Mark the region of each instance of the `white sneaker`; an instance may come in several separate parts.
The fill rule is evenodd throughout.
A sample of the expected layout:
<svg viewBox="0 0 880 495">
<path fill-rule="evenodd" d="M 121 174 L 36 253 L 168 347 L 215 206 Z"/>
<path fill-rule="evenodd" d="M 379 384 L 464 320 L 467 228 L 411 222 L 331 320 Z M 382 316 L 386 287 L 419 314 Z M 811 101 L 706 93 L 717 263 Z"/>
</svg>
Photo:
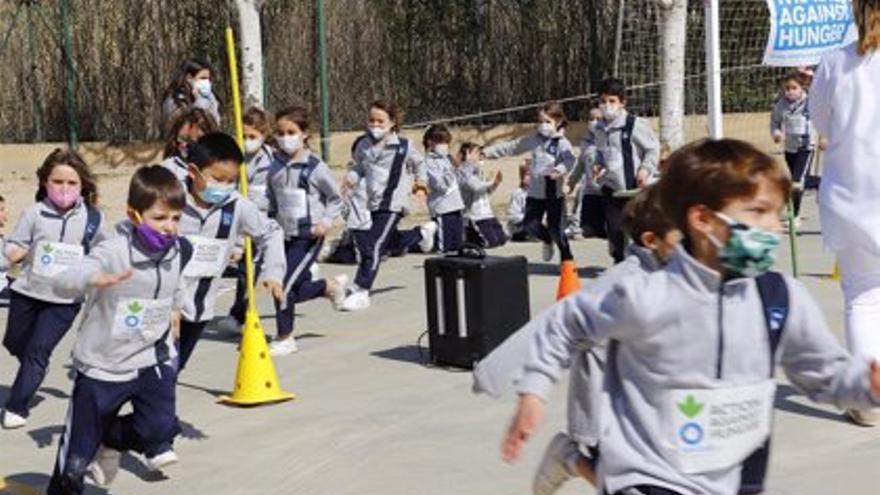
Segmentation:
<svg viewBox="0 0 880 495">
<path fill-rule="evenodd" d="M 238 334 L 242 333 L 243 324 L 238 322 L 233 316 L 223 316 L 221 317 L 216 317 L 210 321 L 210 327 L 214 330 L 220 333 L 233 333 Z"/>
<path fill-rule="evenodd" d="M 11 412 L 7 410 L 3 410 L 3 416 L 2 425 L 4 429 L 14 429 L 21 428 L 27 425 L 27 419 L 17 414 Z"/>
<path fill-rule="evenodd" d="M 875 427 L 878 423 L 878 415 L 877 411 L 869 409 L 864 410 L 852 409 L 847 409 L 846 412 L 847 417 L 856 425 L 867 427 Z"/>
<path fill-rule="evenodd" d="M 340 311 L 346 298 L 346 286 L 347 286 L 349 277 L 344 274 L 332 277 L 336 287 L 329 295 L 334 308 Z"/>
<path fill-rule="evenodd" d="M 97 485 L 104 487 L 109 486 L 118 474 L 120 464 L 121 452 L 102 445 L 99 450 L 94 460 L 88 467 L 88 473 Z"/>
<path fill-rule="evenodd" d="M 552 243 L 543 243 L 542 250 L 542 257 L 543 261 L 548 262 L 552 261 L 554 256 L 554 247 Z"/>
<path fill-rule="evenodd" d="M 356 311 L 366 309 L 370 306 L 369 290 L 355 286 L 347 295 L 341 305 L 341 311 Z"/>
<path fill-rule="evenodd" d="M 435 221 L 431 221 L 424 224 L 419 227 L 422 238 L 418 245 L 423 253 L 429 253 L 433 250 L 435 242 L 435 236 L 439 227 Z"/>
<path fill-rule="evenodd" d="M 272 341 L 269 346 L 269 352 L 270 356 L 275 357 L 286 356 L 298 352 L 298 346 L 293 335 L 287 337 L 282 339 Z"/>
<path fill-rule="evenodd" d="M 175 464 L 179 463 L 179 458 L 173 450 L 169 450 L 152 457 L 147 457 L 146 462 L 147 466 L 151 471 L 156 472 Z"/>
<path fill-rule="evenodd" d="M 320 267 L 318 263 L 313 263 L 310 268 L 311 275 L 313 280 L 317 280 L 319 277 L 321 271 Z"/>
<path fill-rule="evenodd" d="M 568 480 L 574 476 L 570 469 L 570 463 L 580 455 L 576 442 L 572 441 L 565 433 L 557 433 L 548 445 L 534 478 L 533 487 L 533 495 L 552 495 Z"/>
</svg>

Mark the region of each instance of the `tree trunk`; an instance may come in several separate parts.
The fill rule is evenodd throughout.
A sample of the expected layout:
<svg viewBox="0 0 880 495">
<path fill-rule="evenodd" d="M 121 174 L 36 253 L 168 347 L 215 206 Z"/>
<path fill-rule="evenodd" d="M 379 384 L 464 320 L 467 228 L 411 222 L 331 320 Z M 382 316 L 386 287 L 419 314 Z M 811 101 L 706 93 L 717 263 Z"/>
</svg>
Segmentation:
<svg viewBox="0 0 880 495">
<path fill-rule="evenodd" d="M 235 3 L 238 11 L 240 26 L 242 66 L 241 74 L 243 90 L 243 100 L 245 109 L 251 106 L 263 107 L 265 103 L 264 94 L 264 88 L 263 61 L 261 31 L 260 10 L 264 0 L 236 0 Z"/>
<path fill-rule="evenodd" d="M 661 143 L 668 145 L 673 150 L 680 146 L 684 143 L 684 86 L 686 47 L 687 19 L 687 0 L 657 0 L 661 8 L 662 28 L 661 47 L 662 73 L 663 83 L 661 91 L 660 136 Z"/>
</svg>

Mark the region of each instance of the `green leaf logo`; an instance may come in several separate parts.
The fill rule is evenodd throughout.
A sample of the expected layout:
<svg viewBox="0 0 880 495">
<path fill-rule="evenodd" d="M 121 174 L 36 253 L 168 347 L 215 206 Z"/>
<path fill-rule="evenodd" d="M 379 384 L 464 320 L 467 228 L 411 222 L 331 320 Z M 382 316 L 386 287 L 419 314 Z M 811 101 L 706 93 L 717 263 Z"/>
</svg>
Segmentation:
<svg viewBox="0 0 880 495">
<path fill-rule="evenodd" d="M 43 249 L 46 254 L 51 254 L 54 250 L 53 245 L 50 243 L 46 243 L 43 245 Z"/>
<path fill-rule="evenodd" d="M 134 301 L 128 305 L 128 310 L 129 310 L 131 314 L 136 315 L 141 312 L 143 308 L 138 301 Z"/>
<path fill-rule="evenodd" d="M 697 402 L 693 395 L 688 394 L 685 401 L 677 404 L 679 409 L 687 418 L 692 419 L 701 413 L 705 405 Z"/>
</svg>

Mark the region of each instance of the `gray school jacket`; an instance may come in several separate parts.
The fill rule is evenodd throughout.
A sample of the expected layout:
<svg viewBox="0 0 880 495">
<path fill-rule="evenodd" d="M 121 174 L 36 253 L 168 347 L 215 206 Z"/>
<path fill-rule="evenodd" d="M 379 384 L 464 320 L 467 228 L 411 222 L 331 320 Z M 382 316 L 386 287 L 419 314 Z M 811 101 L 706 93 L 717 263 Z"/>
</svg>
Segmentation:
<svg viewBox="0 0 880 495">
<path fill-rule="evenodd" d="M 623 111 L 612 123 L 601 121 L 588 130 L 581 144 L 582 155 L 571 180 L 576 183 L 581 174 L 586 174 L 588 182 L 594 182 L 591 177 L 592 167 L 597 164 L 606 170 L 604 175 L 595 180 L 599 189 L 606 187 L 615 192 L 635 189 L 635 187 L 627 187 L 625 179 L 623 140 L 628 112 Z M 642 168 L 652 177 L 657 174 L 657 168 L 659 161 L 659 143 L 655 134 L 647 120 L 636 117 L 631 136 L 631 154 L 633 161 L 633 173 L 635 177 Z M 591 185 L 584 193 L 589 193 L 596 188 Z"/>
<path fill-rule="evenodd" d="M 472 162 L 464 162 L 459 168 L 457 172 L 458 179 L 465 208 L 464 216 L 474 222 L 495 217 L 491 205 L 491 200 L 490 196 L 497 188 L 493 182 L 485 180 L 482 175 L 479 165 Z"/>
<path fill-rule="evenodd" d="M 555 182 L 555 198 L 563 197 L 563 190 L 562 186 L 565 176 L 572 168 L 576 162 L 571 143 L 563 136 L 552 138 L 546 138 L 536 133 L 522 138 L 492 145 L 483 149 L 484 156 L 491 159 L 509 156 L 531 153 L 531 162 L 530 169 L 531 181 L 527 196 L 537 199 L 546 199 L 546 182 L 548 173 L 554 171 L 561 175 Z"/>
<path fill-rule="evenodd" d="M 452 158 L 448 155 L 444 155 L 431 151 L 426 154 L 425 161 L 429 190 L 428 199 L 428 206 L 431 217 L 436 217 L 448 213 L 463 210 L 465 206 L 463 201 Z"/>
<path fill-rule="evenodd" d="M 221 205 L 204 209 L 196 203 L 191 193 L 187 193 L 187 203 L 181 219 L 180 232 L 193 244 L 194 252 L 192 259 L 184 271 L 185 300 L 182 310 L 183 319 L 192 322 L 208 321 L 214 317 L 214 305 L 221 275 L 227 265 L 230 251 L 235 247 L 237 239 L 242 236 L 251 236 L 256 249 L 262 253 L 263 263 L 260 279 L 282 282 L 286 269 L 283 231 L 277 223 L 264 215 L 253 202 L 234 193 Z M 229 230 L 228 239 L 217 238 L 221 230 Z"/>
<path fill-rule="evenodd" d="M 257 205 L 261 212 L 266 213 L 269 208 L 269 201 L 267 191 L 267 178 L 273 159 L 274 154 L 272 149 L 268 145 L 264 144 L 255 154 L 246 161 L 248 180 L 248 198 Z"/>
<path fill-rule="evenodd" d="M 23 212 L 13 232 L 7 239 L 7 245 L 14 245 L 29 251 L 22 261 L 21 274 L 11 286 L 12 290 L 24 295 L 47 302 L 63 304 L 73 303 L 77 300 L 59 292 L 52 283 L 52 279 L 62 271 L 79 263 L 88 250 L 83 246 L 83 242 L 87 221 L 87 208 L 82 200 L 65 213 L 61 213 L 46 199 L 35 204 Z M 100 223 L 89 244 L 89 249 L 107 238 L 104 216 L 102 212 Z"/>
<path fill-rule="evenodd" d="M 412 185 L 411 173 L 421 182 L 427 182 L 427 175 L 422 154 L 417 150 L 414 142 L 409 139 L 404 158 L 404 170 L 399 171 L 399 178 L 397 186 L 393 191 L 388 191 L 389 181 L 394 178 L 392 167 L 395 155 L 403 152 L 401 145 L 403 138 L 395 134 L 390 134 L 380 145 L 375 146 L 367 135 L 358 138 L 353 148 L 352 159 L 346 179 L 349 184 L 355 184 L 361 178 L 365 178 L 368 201 L 368 208 L 371 212 L 384 210 L 400 213 L 408 208 Z"/>
<path fill-rule="evenodd" d="M 185 184 L 188 177 L 188 163 L 181 158 L 175 155 L 167 158 L 160 163 L 160 165 L 175 174 L 179 181 Z"/>
<path fill-rule="evenodd" d="M 219 126 L 220 122 L 219 105 L 217 100 L 213 93 L 207 97 L 197 96 L 191 105 L 196 108 L 200 108 L 206 112 L 214 119 L 215 123 Z M 176 111 L 186 106 L 180 105 L 171 95 L 164 100 L 162 108 L 162 114 L 163 122 L 167 125 L 169 121 Z"/>
<path fill-rule="evenodd" d="M 312 227 L 320 223 L 329 229 L 341 212 L 343 203 L 339 190 L 328 166 L 314 153 L 309 152 L 303 160 L 295 162 L 287 160 L 282 153 L 277 154 L 267 177 L 268 185 L 267 194 L 269 202 L 269 215 L 279 223 L 284 231 L 285 238 L 300 237 L 310 237 Z"/>
<path fill-rule="evenodd" d="M 737 494 L 741 479 L 741 464 L 748 453 L 725 469 L 687 474 L 675 466 L 671 449 L 678 434 L 694 442 L 693 425 L 685 421 L 680 431 L 670 419 L 676 417 L 675 394 L 685 390 L 698 396 L 732 388 L 771 384 L 770 346 L 762 303 L 754 279 L 736 279 L 723 282 L 719 274 L 693 259 L 684 249 L 679 247 L 664 269 L 651 274 L 629 276 L 597 294 L 582 291 L 562 301 L 543 316 L 518 391 L 546 398 L 572 352 L 579 346 L 609 341 L 601 423 L 599 475 L 610 494 L 641 484 L 660 485 L 683 495 L 712 494 Z M 829 331 L 821 311 L 801 282 L 786 276 L 790 303 L 788 319 L 775 356 L 791 382 L 814 401 L 831 403 L 843 408 L 866 408 L 880 404 L 870 391 L 868 360 L 851 357 Z M 714 407 L 706 408 L 692 397 L 677 403 L 683 414 L 717 414 Z M 769 414 L 749 415 L 749 420 L 770 422 Z"/>
<path fill-rule="evenodd" d="M 5 287 L 7 283 L 6 281 L 7 273 L 10 267 L 9 261 L 4 254 L 0 256 L 0 287 Z M 0 234 L 0 254 L 4 253 L 5 253 L 6 239 L 4 235 Z"/>
<path fill-rule="evenodd" d="M 122 221 L 117 228 L 118 235 L 99 244 L 80 264 L 65 271 L 52 281 L 57 289 L 72 298 L 87 296 L 83 308 L 81 320 L 73 350 L 73 362 L 78 371 L 94 379 L 113 382 L 133 380 L 138 377 L 138 370 L 167 362 L 177 354 L 170 328 L 170 313 L 183 307 L 184 298 L 180 241 L 164 253 L 151 253 L 143 248 L 130 221 Z M 132 277 L 114 286 L 100 289 L 90 288 L 90 279 L 98 273 L 114 274 L 132 270 Z"/>
<path fill-rule="evenodd" d="M 771 116 L 770 127 L 771 133 L 778 131 L 784 133 L 784 144 L 786 152 L 793 153 L 803 150 L 811 150 L 815 148 L 817 137 L 817 132 L 809 116 L 809 95 L 794 103 L 790 103 L 783 97 L 778 98 Z"/>
<path fill-rule="evenodd" d="M 580 443 L 591 446 L 598 443 L 602 386 L 604 378 L 605 347 L 604 343 L 588 349 L 575 349 L 569 357 L 571 377 L 567 408 L 570 436 Z M 529 357 L 537 353 L 532 347 L 536 341 L 536 333 L 544 331 L 551 327 L 547 319 L 553 315 L 553 308 L 549 308 L 505 341 L 476 365 L 473 374 L 473 392 L 485 393 L 495 398 L 512 395 L 516 390 L 516 386 L 523 376 Z M 632 244 L 627 247 L 627 257 L 621 262 L 611 267 L 584 288 L 583 292 L 596 296 L 630 275 L 652 273 L 662 267 L 655 255 L 648 249 Z M 569 368 L 568 362 L 563 366 Z"/>
</svg>

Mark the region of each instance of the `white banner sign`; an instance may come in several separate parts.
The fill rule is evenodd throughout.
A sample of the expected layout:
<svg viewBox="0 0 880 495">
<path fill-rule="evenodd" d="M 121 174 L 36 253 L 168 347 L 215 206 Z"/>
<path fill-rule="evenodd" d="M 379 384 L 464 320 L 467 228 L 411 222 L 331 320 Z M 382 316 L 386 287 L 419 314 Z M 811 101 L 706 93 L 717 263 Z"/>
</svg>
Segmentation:
<svg viewBox="0 0 880 495">
<path fill-rule="evenodd" d="M 850 0 L 767 0 L 770 12 L 771 28 L 763 62 L 765 65 L 794 67 L 816 65 L 823 53 L 847 45 L 857 39 L 857 31 L 853 18 Z"/>
</svg>

